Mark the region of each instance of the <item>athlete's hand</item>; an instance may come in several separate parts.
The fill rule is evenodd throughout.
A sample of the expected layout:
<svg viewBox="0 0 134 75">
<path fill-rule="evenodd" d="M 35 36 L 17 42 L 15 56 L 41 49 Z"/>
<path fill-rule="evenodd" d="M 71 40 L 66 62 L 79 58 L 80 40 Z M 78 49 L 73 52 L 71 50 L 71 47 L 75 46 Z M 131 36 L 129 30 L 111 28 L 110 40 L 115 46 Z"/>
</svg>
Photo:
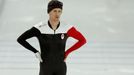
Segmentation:
<svg viewBox="0 0 134 75">
<path fill-rule="evenodd" d="M 42 60 L 40 52 L 36 52 L 35 55 L 37 59 L 39 59 L 40 62 L 43 62 L 43 60 Z"/>
<path fill-rule="evenodd" d="M 66 56 L 64 59 L 64 62 L 66 62 Z"/>
<path fill-rule="evenodd" d="M 68 56 L 69 55 L 65 53 L 64 59 L 64 63 L 65 62 Z"/>
</svg>

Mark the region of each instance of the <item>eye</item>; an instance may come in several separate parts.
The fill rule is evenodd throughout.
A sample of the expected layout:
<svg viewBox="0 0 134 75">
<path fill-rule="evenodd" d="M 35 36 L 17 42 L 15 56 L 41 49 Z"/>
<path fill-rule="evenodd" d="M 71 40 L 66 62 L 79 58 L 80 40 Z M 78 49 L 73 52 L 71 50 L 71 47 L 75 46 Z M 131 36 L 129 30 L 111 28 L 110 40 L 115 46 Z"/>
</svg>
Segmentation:
<svg viewBox="0 0 134 75">
<path fill-rule="evenodd" d="M 57 12 L 57 10 L 54 10 L 54 12 Z"/>
<path fill-rule="evenodd" d="M 62 10 L 58 10 L 59 14 L 61 11 Z"/>
</svg>

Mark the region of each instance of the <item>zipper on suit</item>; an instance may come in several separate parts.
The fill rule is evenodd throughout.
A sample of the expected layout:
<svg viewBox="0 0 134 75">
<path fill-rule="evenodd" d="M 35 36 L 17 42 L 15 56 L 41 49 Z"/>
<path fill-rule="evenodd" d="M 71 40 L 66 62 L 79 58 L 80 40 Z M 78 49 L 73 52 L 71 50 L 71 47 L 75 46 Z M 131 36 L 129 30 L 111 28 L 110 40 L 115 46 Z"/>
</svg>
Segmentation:
<svg viewBox="0 0 134 75">
<path fill-rule="evenodd" d="M 56 31 L 57 30 L 54 30 L 54 35 Z"/>
<path fill-rule="evenodd" d="M 55 34 L 56 30 L 54 30 L 53 38 L 55 38 Z"/>
</svg>

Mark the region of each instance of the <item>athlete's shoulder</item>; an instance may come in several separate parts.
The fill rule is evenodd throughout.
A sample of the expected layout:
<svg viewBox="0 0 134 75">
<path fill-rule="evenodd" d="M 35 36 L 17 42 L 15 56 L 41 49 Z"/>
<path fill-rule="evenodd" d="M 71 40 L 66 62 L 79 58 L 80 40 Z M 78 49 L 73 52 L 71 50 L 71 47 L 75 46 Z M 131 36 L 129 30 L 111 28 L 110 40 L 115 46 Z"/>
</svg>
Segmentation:
<svg viewBox="0 0 134 75">
<path fill-rule="evenodd" d="M 37 23 L 32 26 L 36 28 L 39 29 L 47 25 L 46 21 L 41 21 Z"/>
<path fill-rule="evenodd" d="M 37 29 L 42 33 L 46 33 L 51 31 L 49 29 L 48 26 L 48 21 L 44 21 L 46 20 L 42 21 L 32 26 Z"/>
</svg>

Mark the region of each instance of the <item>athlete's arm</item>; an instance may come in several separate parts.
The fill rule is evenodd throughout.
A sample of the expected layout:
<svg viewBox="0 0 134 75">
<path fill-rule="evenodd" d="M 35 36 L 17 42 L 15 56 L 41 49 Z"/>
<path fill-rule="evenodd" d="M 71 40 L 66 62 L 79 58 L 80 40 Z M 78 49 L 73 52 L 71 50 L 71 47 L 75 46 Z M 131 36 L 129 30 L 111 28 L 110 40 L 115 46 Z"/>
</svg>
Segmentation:
<svg viewBox="0 0 134 75">
<path fill-rule="evenodd" d="M 66 58 L 69 54 L 70 53 L 75 50 L 79 48 L 86 43 L 86 40 L 84 36 L 78 31 L 77 31 L 75 27 L 72 27 L 72 28 L 68 30 L 67 35 L 70 37 L 72 37 L 76 39 L 77 40 L 79 41 L 77 42 L 65 52 L 65 60 Z"/>
<path fill-rule="evenodd" d="M 29 44 L 26 40 L 32 37 L 35 37 L 39 35 L 40 33 L 40 31 L 34 27 L 32 27 L 32 28 L 26 31 L 17 38 L 17 42 L 19 43 L 24 47 L 30 50 L 35 53 L 39 52 L 37 51 L 39 50 L 37 50 Z"/>
</svg>

